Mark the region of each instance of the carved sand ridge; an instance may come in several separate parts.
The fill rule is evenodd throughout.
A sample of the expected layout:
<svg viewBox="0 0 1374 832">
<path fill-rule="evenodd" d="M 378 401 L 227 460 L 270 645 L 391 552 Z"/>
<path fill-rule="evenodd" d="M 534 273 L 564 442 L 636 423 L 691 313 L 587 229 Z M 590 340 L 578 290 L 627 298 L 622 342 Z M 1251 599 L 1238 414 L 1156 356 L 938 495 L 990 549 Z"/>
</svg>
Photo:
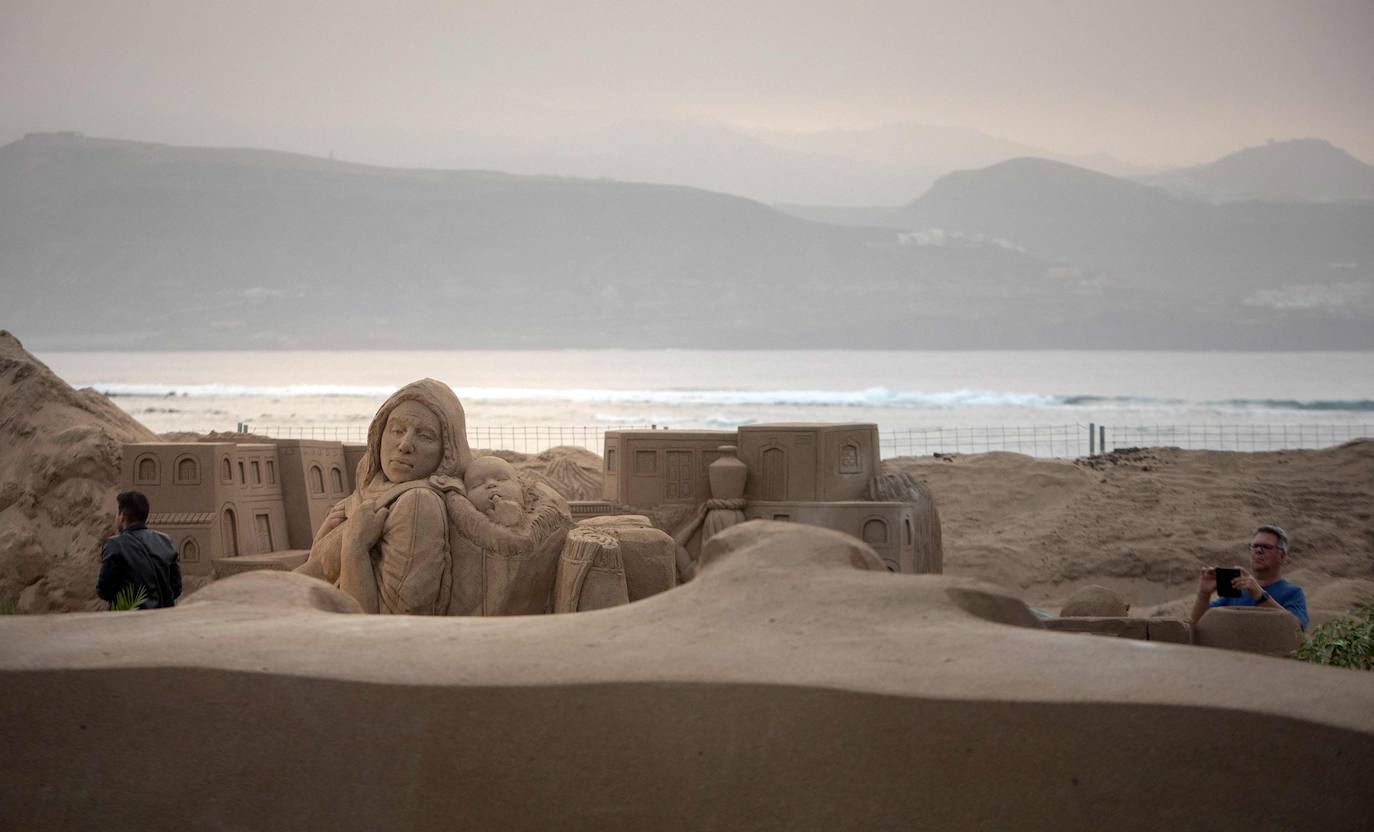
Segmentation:
<svg viewBox="0 0 1374 832">
<path fill-rule="evenodd" d="M 500 829 L 1089 829 L 1255 828 L 1358 828 L 1374 814 L 1367 778 L 1374 769 L 1374 676 L 1236 652 L 1042 632 L 1022 601 L 969 579 L 889 574 L 872 550 L 851 537 L 794 524 L 751 522 L 726 529 L 706 543 L 697 580 L 634 604 L 576 615 L 481 618 L 340 615 L 353 600 L 321 582 L 288 573 L 260 572 L 221 580 L 168 611 L 0 619 L 0 730 L 11 739 L 0 776 L 0 809 L 14 828 Z"/>
</svg>

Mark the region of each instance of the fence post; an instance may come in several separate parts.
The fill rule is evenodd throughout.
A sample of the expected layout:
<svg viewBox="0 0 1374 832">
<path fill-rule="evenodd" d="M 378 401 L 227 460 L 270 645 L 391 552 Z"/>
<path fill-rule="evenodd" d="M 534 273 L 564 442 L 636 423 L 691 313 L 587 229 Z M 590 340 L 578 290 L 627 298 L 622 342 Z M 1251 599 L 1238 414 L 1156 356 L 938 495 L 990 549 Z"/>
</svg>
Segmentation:
<svg viewBox="0 0 1374 832">
<path fill-rule="evenodd" d="M 1103 425 L 1098 427 L 1099 433 L 1099 438 L 1098 442 L 1099 448 L 1099 452 L 1104 454 L 1106 453 L 1105 430 L 1105 425 Z"/>
<path fill-rule="evenodd" d="M 1089 423 L 1089 456 L 1096 456 L 1096 427 L 1095 423 Z"/>
</svg>

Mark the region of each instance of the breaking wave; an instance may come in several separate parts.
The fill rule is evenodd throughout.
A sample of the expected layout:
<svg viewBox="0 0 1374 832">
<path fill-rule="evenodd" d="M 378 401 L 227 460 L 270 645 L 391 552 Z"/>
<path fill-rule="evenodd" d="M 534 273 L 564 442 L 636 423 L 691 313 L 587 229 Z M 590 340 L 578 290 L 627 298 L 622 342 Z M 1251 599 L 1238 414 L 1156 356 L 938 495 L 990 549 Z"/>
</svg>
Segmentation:
<svg viewBox="0 0 1374 832">
<path fill-rule="evenodd" d="M 1314 400 L 1310 401 L 1275 399 L 1249 400 L 1245 399 L 1233 399 L 1219 403 L 1228 406 L 1242 408 L 1290 410 L 1309 411 L 1345 411 L 1368 412 L 1374 411 L 1374 400 Z"/>
<path fill-rule="evenodd" d="M 1234 399 L 1211 402 L 1189 403 L 1182 400 L 1131 396 L 1057 395 L 966 389 L 943 391 L 898 391 L 880 387 L 857 390 L 766 390 L 458 387 L 454 390 L 463 401 L 486 402 L 557 402 L 612 405 L 711 406 L 750 406 L 847 407 L 936 410 L 975 407 L 1081 408 L 1108 408 L 1197 404 L 1228 409 L 1374 412 L 1374 400 L 1326 400 Z M 109 383 L 90 385 L 100 392 L 115 397 L 271 398 L 348 397 L 383 399 L 391 394 L 395 387 L 332 385 L 255 386 L 219 384 L 178 385 Z M 741 423 L 725 417 L 721 422 Z"/>
</svg>

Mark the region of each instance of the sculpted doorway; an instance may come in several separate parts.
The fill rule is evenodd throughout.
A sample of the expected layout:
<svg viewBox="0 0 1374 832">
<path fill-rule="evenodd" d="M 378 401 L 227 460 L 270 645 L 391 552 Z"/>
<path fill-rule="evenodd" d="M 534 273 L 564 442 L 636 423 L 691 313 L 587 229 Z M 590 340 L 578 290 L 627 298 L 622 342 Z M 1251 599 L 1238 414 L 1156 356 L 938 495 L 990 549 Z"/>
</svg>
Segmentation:
<svg viewBox="0 0 1374 832">
<path fill-rule="evenodd" d="M 762 500 L 780 500 L 785 499 L 787 478 L 786 463 L 786 453 L 782 448 L 772 447 L 764 450 L 762 454 L 762 471 L 760 492 Z"/>
<path fill-rule="evenodd" d="M 272 537 L 269 514 L 263 513 L 259 513 L 255 515 L 255 524 L 258 548 L 262 552 L 273 552 L 275 549 Z"/>
<path fill-rule="evenodd" d="M 222 540 L 224 547 L 224 557 L 234 557 L 239 555 L 236 514 L 233 508 L 225 508 L 222 515 Z"/>
</svg>

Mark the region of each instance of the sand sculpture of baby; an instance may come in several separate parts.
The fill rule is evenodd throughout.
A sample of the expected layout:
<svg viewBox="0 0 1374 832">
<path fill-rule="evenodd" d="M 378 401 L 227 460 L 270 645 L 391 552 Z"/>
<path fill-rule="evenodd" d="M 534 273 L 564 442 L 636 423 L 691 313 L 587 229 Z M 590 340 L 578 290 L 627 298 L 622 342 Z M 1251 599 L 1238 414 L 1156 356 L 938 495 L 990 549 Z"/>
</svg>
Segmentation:
<svg viewBox="0 0 1374 832">
<path fill-rule="evenodd" d="M 485 456 L 473 471 L 462 406 L 447 384 L 426 378 L 401 388 L 382 405 L 370 426 L 367 452 L 358 465 L 356 490 L 332 509 L 316 533 L 308 560 L 297 571 L 332 583 L 356 599 L 366 612 L 441 615 L 493 615 L 547 612 L 560 549 L 571 521 L 566 503 L 550 489 L 522 482 L 505 461 Z M 484 505 L 479 510 L 468 497 L 468 484 L 478 492 L 471 497 Z"/>
<path fill-rule="evenodd" d="M 465 494 L 447 493 L 444 497 L 464 544 L 456 563 L 461 572 L 456 579 L 455 594 L 461 596 L 465 588 L 480 585 L 483 589 L 481 598 L 469 598 L 462 603 L 473 610 L 469 614 L 498 615 L 549 613 L 561 549 L 572 523 L 567 501 L 546 485 L 521 477 L 508 461 L 491 455 L 473 459 L 464 472 Z"/>
<path fill-rule="evenodd" d="M 483 456 L 473 460 L 464 470 L 464 484 L 469 502 L 492 521 L 507 528 L 520 528 L 528 525 L 529 519 L 526 508 L 526 487 L 522 484 L 514 467 L 504 459 L 494 456 Z"/>
</svg>

